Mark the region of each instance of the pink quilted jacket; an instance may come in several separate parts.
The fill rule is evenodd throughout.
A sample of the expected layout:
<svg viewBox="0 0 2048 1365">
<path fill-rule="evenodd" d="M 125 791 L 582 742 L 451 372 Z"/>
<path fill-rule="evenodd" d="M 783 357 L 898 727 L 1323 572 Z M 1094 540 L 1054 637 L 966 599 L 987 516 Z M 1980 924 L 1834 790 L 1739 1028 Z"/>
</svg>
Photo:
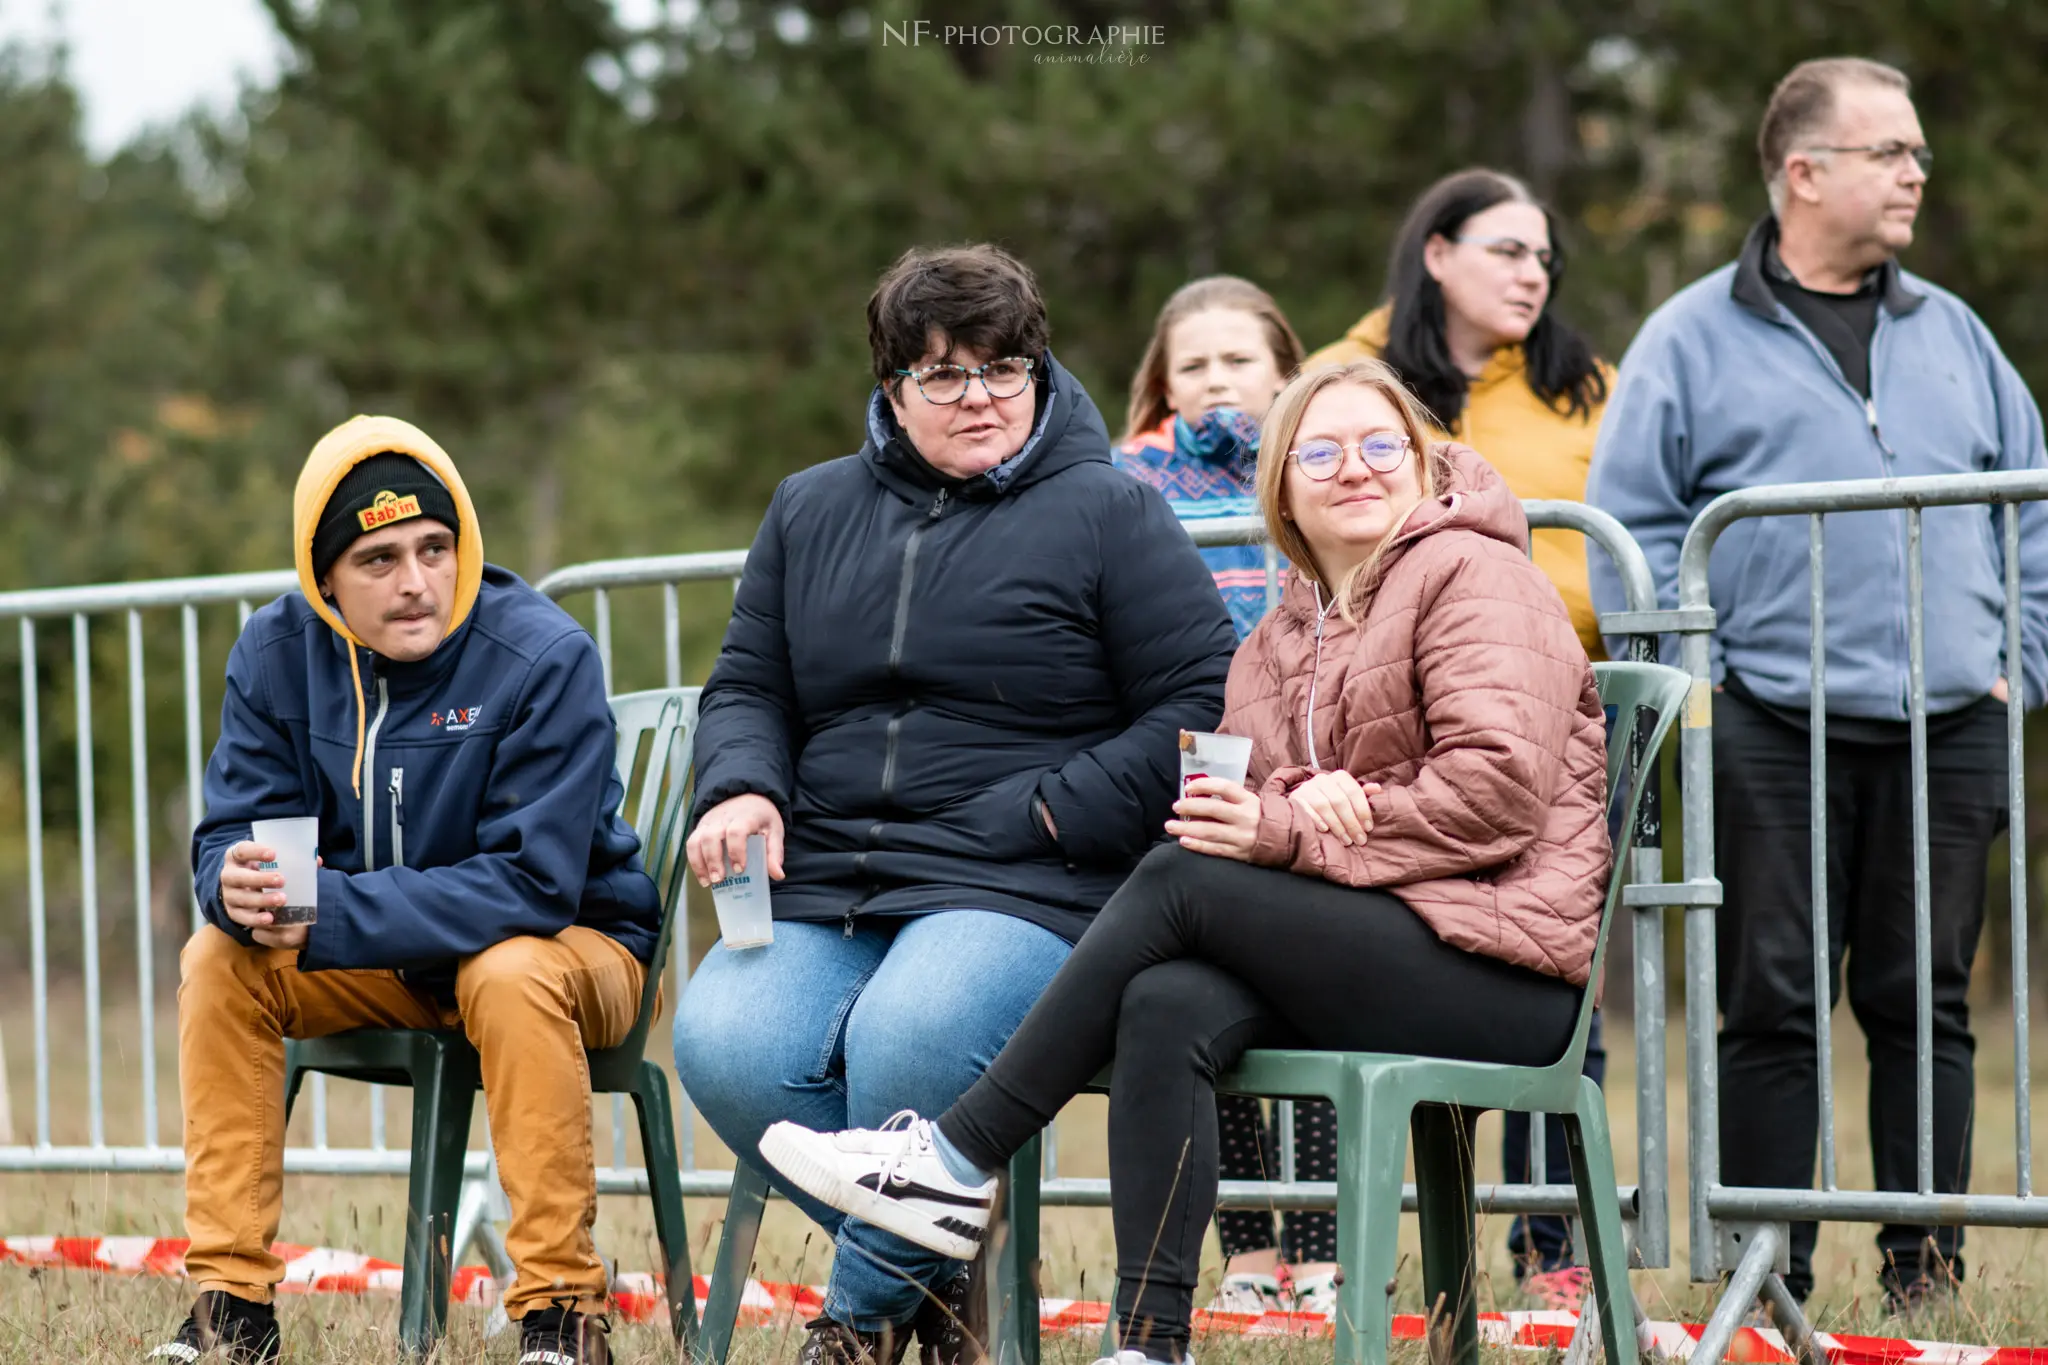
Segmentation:
<svg viewBox="0 0 2048 1365">
<path fill-rule="evenodd" d="M 1355 626 L 1334 610 L 1320 611 L 1313 585 L 1293 576 L 1280 603 L 1240 646 L 1229 677 L 1223 731 L 1255 740 L 1249 778 L 1264 807 L 1253 861 L 1353 886 L 1387 888 L 1415 910 L 1446 943 L 1580 983 L 1587 980 L 1611 861 L 1606 822 L 1603 714 L 1590 665 L 1557 592 L 1527 557 L 1528 526 L 1519 502 L 1477 452 L 1453 444 L 1451 487 L 1410 514 L 1383 563 L 1382 579 Z M 1285 794 L 1311 774 L 1310 729 L 1317 759 L 1384 788 L 1371 798 L 1375 827 L 1359 847 L 1320 833 Z"/>
</svg>

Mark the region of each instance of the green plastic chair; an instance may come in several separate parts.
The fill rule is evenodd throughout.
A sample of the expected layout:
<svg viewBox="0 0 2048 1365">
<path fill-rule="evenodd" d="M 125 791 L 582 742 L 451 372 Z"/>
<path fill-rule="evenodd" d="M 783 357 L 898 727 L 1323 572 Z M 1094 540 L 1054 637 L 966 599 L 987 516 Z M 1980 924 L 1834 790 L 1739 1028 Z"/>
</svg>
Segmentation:
<svg viewBox="0 0 2048 1365">
<path fill-rule="evenodd" d="M 1384 1365 L 1388 1355 L 1406 1143 L 1413 1129 L 1425 1301 L 1456 1365 L 1478 1362 L 1477 1308 L 1474 1278 L 1474 1126 L 1481 1111 L 1499 1109 L 1559 1115 L 1563 1121 L 1609 1365 L 1634 1365 L 1637 1358 L 1627 1259 L 1603 1093 L 1581 1073 L 1595 994 L 1588 989 L 1565 1054 L 1547 1067 L 1516 1067 L 1401 1055 L 1267 1049 L 1249 1051 L 1216 1086 L 1219 1092 L 1270 1098 L 1331 1100 L 1339 1112 L 1338 1256 L 1342 1268 L 1335 1347 L 1336 1365 Z M 1590 978 L 1599 982 L 1608 932 L 1628 871 L 1639 798 L 1690 685 L 1685 672 L 1655 664 L 1617 662 L 1594 665 L 1602 700 L 1611 712 L 1607 753 L 1609 829 L 1615 852 Z M 1003 1365 L 1038 1365 L 1036 1269 L 1025 1260 L 1000 1285 L 1005 1322 L 993 1331 Z M 1011 1167 L 1011 1204 L 1016 1220 L 1035 1215 L 1038 1204 L 1036 1167 Z"/>
<path fill-rule="evenodd" d="M 673 1330 L 687 1351 L 697 1335 L 697 1324 L 673 1113 L 665 1070 L 644 1055 L 687 868 L 680 850 L 699 688 L 677 688 L 624 694 L 610 699 L 617 724 L 617 770 L 629 794 L 645 741 L 644 773 L 630 809 L 648 869 L 660 889 L 663 917 L 635 1023 L 620 1045 L 587 1053 L 593 1094 L 624 1093 L 635 1100 L 664 1268 Z M 380 1084 L 409 1086 L 414 1092 L 406 1235 L 400 1305 L 400 1342 L 412 1354 L 427 1356 L 445 1329 L 455 1249 L 448 1244 L 462 1182 L 472 1107 L 481 1085 L 478 1054 L 461 1031 L 364 1029 L 286 1044 L 286 1117 L 308 1072 Z"/>
</svg>

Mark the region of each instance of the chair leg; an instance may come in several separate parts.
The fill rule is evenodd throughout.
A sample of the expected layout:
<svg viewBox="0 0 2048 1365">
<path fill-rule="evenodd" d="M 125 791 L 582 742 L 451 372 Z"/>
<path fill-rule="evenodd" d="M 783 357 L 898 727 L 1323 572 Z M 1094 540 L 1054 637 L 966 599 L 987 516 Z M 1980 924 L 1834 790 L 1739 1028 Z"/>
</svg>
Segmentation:
<svg viewBox="0 0 2048 1365">
<path fill-rule="evenodd" d="M 401 1286 L 400 1341 L 405 1350 L 418 1357 L 429 1356 L 445 1330 L 452 1275 L 450 1239 L 461 1185 L 471 1113 L 478 1084 L 475 1067 L 451 1058 L 447 1049 L 424 1036 L 417 1041 L 410 1064 L 414 1106 L 405 1252 Z"/>
<path fill-rule="evenodd" d="M 297 1051 L 295 1043 L 291 1040 L 287 1040 L 284 1098 L 284 1115 L 288 1123 L 305 1076 L 305 1071 L 298 1064 L 296 1055 Z"/>
<path fill-rule="evenodd" d="M 642 1061 L 636 1075 L 634 1095 L 660 1248 L 672 1329 L 685 1357 L 691 1353 L 698 1331 L 693 1275 L 690 1262 L 686 1217 L 681 1191 L 674 1119 L 665 1072 L 654 1062 Z"/>
<path fill-rule="evenodd" d="M 994 1275 L 1001 1313 L 992 1319 L 991 1348 L 998 1365 L 1039 1365 L 1040 1349 L 1038 1277 L 1040 1245 L 1040 1192 L 1039 1185 L 1042 1137 L 1035 1137 L 1014 1155 L 1010 1164 L 1006 1208 L 1007 1225 Z"/>
<path fill-rule="evenodd" d="M 1339 1152 L 1337 1230 L 1339 1263 L 1345 1278 L 1339 1290 L 1335 1343 L 1335 1365 L 1387 1365 L 1391 1325 L 1390 1298 L 1397 1265 L 1402 1181 L 1407 1141 L 1409 1103 L 1384 1082 L 1356 1070 L 1347 1077 L 1337 1100 Z"/>
<path fill-rule="evenodd" d="M 1478 1349 L 1473 1200 L 1475 1111 L 1431 1103 L 1416 1107 L 1412 1119 L 1421 1242 L 1425 1314 L 1430 1324 L 1432 1343 L 1448 1340 L 1449 1351 L 1431 1350 L 1436 1365 L 1478 1365 Z"/>
<path fill-rule="evenodd" d="M 1587 1254 L 1609 1365 L 1636 1365 L 1637 1357 L 1627 1246 L 1624 1239 L 1604 1097 L 1592 1079 L 1581 1077 L 1576 1111 L 1562 1118 L 1581 1215 L 1581 1235 L 1586 1238 Z"/>
<path fill-rule="evenodd" d="M 739 1310 L 752 1263 L 769 1189 L 768 1177 L 757 1167 L 744 1160 L 737 1160 L 719 1244 L 708 1286 L 706 1305 L 698 1339 L 696 1358 L 700 1365 L 724 1365 L 734 1334 Z"/>
</svg>

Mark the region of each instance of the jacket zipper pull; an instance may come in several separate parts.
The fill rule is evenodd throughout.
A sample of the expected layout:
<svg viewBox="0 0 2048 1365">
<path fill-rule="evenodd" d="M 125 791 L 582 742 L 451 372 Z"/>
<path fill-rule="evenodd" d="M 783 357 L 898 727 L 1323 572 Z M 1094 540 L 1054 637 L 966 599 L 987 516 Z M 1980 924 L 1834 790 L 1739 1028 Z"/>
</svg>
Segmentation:
<svg viewBox="0 0 2048 1365">
<path fill-rule="evenodd" d="M 1885 456 L 1895 458 L 1894 453 L 1882 436 L 1877 411 L 1872 397 L 1866 397 L 1864 403 L 1866 418 L 1874 439 Z"/>
<path fill-rule="evenodd" d="M 934 521 L 940 518 L 949 497 L 949 490 L 942 488 L 938 492 L 928 513 L 928 520 Z"/>
<path fill-rule="evenodd" d="M 394 866 L 405 866 L 403 837 L 404 829 L 403 802 L 403 767 L 393 767 L 387 788 L 391 803 L 391 828 L 392 840 L 391 861 Z"/>
<path fill-rule="evenodd" d="M 845 913 L 844 921 L 843 938 L 849 940 L 854 936 L 855 928 L 855 909 L 851 907 Z"/>
</svg>

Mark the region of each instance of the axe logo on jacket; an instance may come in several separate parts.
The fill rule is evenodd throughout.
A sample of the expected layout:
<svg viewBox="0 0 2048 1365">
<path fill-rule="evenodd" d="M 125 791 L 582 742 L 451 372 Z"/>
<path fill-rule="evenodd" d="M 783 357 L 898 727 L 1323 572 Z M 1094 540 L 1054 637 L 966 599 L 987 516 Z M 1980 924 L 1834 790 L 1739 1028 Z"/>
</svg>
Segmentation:
<svg viewBox="0 0 2048 1365">
<path fill-rule="evenodd" d="M 465 708 L 451 708 L 433 711 L 430 715 L 430 724 L 436 728 L 444 728 L 451 732 L 468 730 L 480 720 L 481 705 L 472 705 Z"/>
</svg>

